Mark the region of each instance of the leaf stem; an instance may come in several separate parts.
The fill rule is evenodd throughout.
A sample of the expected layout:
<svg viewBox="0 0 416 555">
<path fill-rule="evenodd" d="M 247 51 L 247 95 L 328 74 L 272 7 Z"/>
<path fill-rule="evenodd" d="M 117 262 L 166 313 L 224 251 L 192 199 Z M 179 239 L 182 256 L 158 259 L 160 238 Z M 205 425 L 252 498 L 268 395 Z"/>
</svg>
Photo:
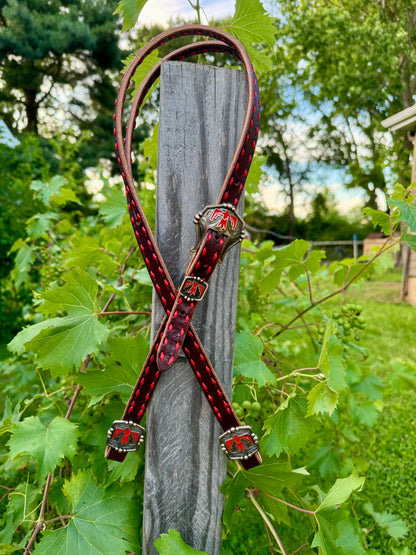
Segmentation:
<svg viewBox="0 0 416 555">
<path fill-rule="evenodd" d="M 145 315 L 150 316 L 152 312 L 146 311 L 101 311 L 103 312 L 98 312 L 96 315 L 99 317 L 109 315 Z"/>
<path fill-rule="evenodd" d="M 271 337 L 275 337 L 289 329 L 292 324 L 307 313 L 313 308 L 319 305 L 333 297 L 341 293 L 345 292 L 348 288 L 378 257 L 400 243 L 400 239 L 388 245 L 389 238 L 388 238 L 377 253 L 366 263 L 365 263 L 360 271 L 348 281 L 344 281 L 344 285 L 331 293 L 312 303 L 295 316 L 277 332 Z"/>
<path fill-rule="evenodd" d="M 248 490 L 248 497 L 256 508 L 261 516 L 266 526 L 276 541 L 281 551 L 282 555 L 288 555 L 283 545 L 281 540 L 272 524 L 267 515 L 263 509 L 258 503 L 252 490 Z"/>
</svg>

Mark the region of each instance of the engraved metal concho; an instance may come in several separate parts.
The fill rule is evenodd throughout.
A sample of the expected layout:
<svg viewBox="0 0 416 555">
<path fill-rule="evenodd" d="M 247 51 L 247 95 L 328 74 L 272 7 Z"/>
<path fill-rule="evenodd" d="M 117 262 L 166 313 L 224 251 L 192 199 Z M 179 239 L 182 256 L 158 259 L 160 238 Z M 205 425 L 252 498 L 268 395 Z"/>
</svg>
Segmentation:
<svg viewBox="0 0 416 555">
<path fill-rule="evenodd" d="M 208 288 L 208 283 L 199 277 L 189 276 L 185 276 L 185 277 L 180 287 L 179 292 L 186 300 L 191 301 L 200 301 L 204 296 Z"/>
<path fill-rule="evenodd" d="M 219 439 L 222 451 L 227 455 L 229 459 L 244 459 L 246 460 L 258 451 L 258 439 L 248 424 L 244 426 L 232 427 L 220 436 Z"/>
<path fill-rule="evenodd" d="M 194 217 L 194 222 L 196 226 L 196 242 L 191 251 L 196 253 L 199 244 L 208 228 L 216 232 L 220 236 L 225 235 L 229 238 L 219 259 L 221 264 L 227 251 L 235 245 L 243 240 L 245 236 L 243 230 L 244 226 L 244 222 L 231 204 L 220 204 L 206 207 Z"/>
<path fill-rule="evenodd" d="M 107 445 L 119 452 L 129 452 L 136 451 L 144 440 L 145 429 L 138 424 L 132 421 L 116 420 L 113 423 L 107 434 Z"/>
</svg>

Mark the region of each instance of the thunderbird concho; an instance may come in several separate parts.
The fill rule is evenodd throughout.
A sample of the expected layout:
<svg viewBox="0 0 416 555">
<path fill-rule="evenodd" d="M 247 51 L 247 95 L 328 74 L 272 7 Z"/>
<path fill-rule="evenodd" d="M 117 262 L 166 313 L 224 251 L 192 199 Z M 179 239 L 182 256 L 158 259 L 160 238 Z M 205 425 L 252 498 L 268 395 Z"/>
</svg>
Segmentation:
<svg viewBox="0 0 416 555">
<path fill-rule="evenodd" d="M 114 448 L 117 452 L 129 452 L 136 451 L 144 440 L 145 429 L 132 421 L 116 420 L 113 423 L 107 434 L 107 445 Z"/>
<path fill-rule="evenodd" d="M 219 439 L 222 451 L 232 460 L 237 459 L 247 459 L 258 451 L 258 439 L 252 430 L 250 426 L 246 425 L 246 426 L 233 427 L 221 435 Z"/>
<path fill-rule="evenodd" d="M 218 204 L 220 205 L 208 206 L 206 207 L 194 217 L 194 222 L 196 226 L 196 242 L 190 251 L 196 252 L 199 244 L 207 229 L 215 230 L 219 236 L 225 235 L 229 238 L 219 258 L 219 262 L 222 263 L 226 252 L 236 244 L 244 239 L 245 235 L 243 231 L 244 226 L 244 222 L 231 204 Z"/>
</svg>

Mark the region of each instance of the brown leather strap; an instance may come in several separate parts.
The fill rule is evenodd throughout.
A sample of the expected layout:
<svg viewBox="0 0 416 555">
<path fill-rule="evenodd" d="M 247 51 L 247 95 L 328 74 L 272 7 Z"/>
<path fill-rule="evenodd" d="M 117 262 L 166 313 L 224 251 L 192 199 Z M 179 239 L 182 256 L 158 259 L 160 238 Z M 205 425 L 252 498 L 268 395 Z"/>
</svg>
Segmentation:
<svg viewBox="0 0 416 555">
<path fill-rule="evenodd" d="M 172 365 L 182 347 L 199 384 L 222 428 L 226 432 L 238 428 L 240 424 L 191 323 L 196 301 L 186 299 L 183 292 L 178 294 L 168 272 L 147 221 L 135 189 L 131 169 L 131 143 L 137 115 L 147 92 L 160 73 L 160 62 L 151 70 L 137 91 L 127 125 L 125 139 L 123 135 L 122 117 L 125 95 L 134 71 L 147 55 L 162 44 L 173 38 L 185 35 L 206 35 L 219 40 L 201 42 L 188 45 L 169 54 L 164 60 L 178 60 L 204 52 L 226 52 L 242 60 L 248 75 L 249 103 L 243 131 L 235 154 L 218 199 L 236 206 L 241 195 L 256 142 L 260 112 L 259 92 L 256 78 L 249 60 L 241 44 L 228 34 L 213 28 L 197 25 L 180 27 L 163 33 L 151 41 L 140 51 L 124 74 L 116 102 L 115 124 L 116 149 L 125 187 L 132 226 L 155 289 L 167 314 L 158 332 L 124 413 L 122 420 L 132 425 L 138 424 L 143 416 L 160 376 L 161 359 L 166 359 Z M 190 278 L 196 280 L 197 285 L 209 278 L 229 240 L 228 236 L 209 231 L 204 236 L 198 251 L 193 257 L 189 266 Z M 106 449 L 106 458 L 122 461 L 127 453 L 110 446 Z M 250 456 L 241 462 L 247 468 L 260 464 L 261 458 L 259 454 L 250 452 Z M 253 443 L 253 436 L 247 436 L 246 442 Z M 112 427 L 114 434 L 121 431 Z M 172 346 L 174 353 L 170 354 Z"/>
</svg>

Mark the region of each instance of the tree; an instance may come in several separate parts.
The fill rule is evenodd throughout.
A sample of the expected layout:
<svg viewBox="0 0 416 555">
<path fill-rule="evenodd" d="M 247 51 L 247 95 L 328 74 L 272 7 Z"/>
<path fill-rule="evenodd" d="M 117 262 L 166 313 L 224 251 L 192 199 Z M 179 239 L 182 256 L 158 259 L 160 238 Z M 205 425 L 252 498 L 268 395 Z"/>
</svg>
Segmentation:
<svg viewBox="0 0 416 555">
<path fill-rule="evenodd" d="M 381 1 L 377 0 L 300 0 L 296 1 L 282 0 L 276 4 L 283 15 L 277 23 L 276 59 L 286 59 L 285 75 L 300 96 L 300 105 L 311 105 L 317 112 L 310 122 L 310 137 L 316 140 L 319 147 L 316 158 L 322 162 L 346 169 L 349 179 L 348 187 L 360 187 L 367 193 L 367 205 L 376 205 L 378 191 L 385 194 L 392 176 L 386 169 L 386 158 L 390 153 L 394 172 L 401 182 L 407 183 L 409 179 L 408 164 L 410 142 L 404 134 L 393 148 L 387 145 L 381 121 L 392 114 L 413 104 L 416 84 L 416 46 L 414 40 L 416 28 L 416 2 L 412 0 Z"/>
<path fill-rule="evenodd" d="M 93 91 L 100 90 L 102 83 L 106 86 L 111 72 L 121 67 L 121 58 L 118 42 L 118 22 L 111 16 L 115 5 L 111 0 L 53 0 L 46 2 L 39 0 L 0 0 L 0 78 L 3 84 L 0 99 L 0 115 L 10 127 L 44 134 L 47 129 L 56 128 L 56 123 L 51 121 L 59 107 L 65 112 L 65 118 L 73 125 L 87 124 L 95 119 L 96 111 L 90 110 Z M 62 95 L 68 95 L 67 85 L 73 88 L 69 94 L 68 105 L 62 108 Z M 100 107 L 107 106 L 106 99 L 99 98 Z"/>
</svg>

